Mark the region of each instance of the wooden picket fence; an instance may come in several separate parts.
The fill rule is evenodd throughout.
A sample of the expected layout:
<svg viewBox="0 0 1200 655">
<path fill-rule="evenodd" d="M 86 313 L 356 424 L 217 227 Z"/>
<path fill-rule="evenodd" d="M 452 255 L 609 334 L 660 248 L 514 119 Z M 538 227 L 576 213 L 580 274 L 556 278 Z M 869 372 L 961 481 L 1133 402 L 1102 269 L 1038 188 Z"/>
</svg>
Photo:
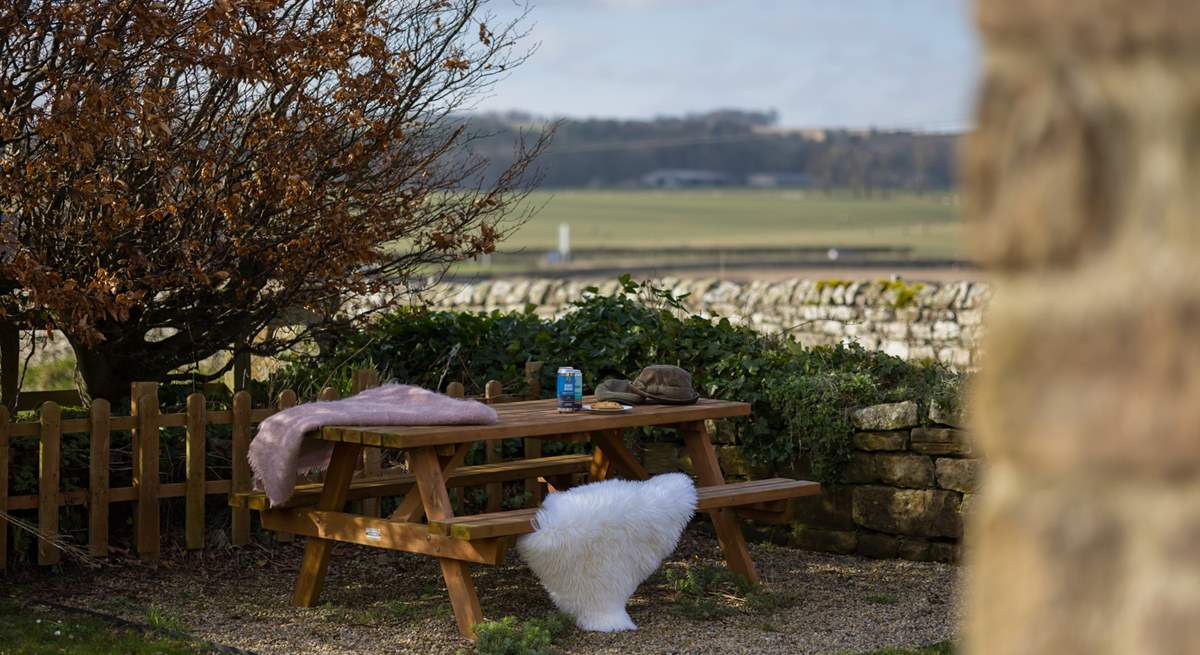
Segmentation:
<svg viewBox="0 0 1200 655">
<path fill-rule="evenodd" d="M 279 393 L 274 407 L 254 408 L 248 391 L 235 392 L 229 410 L 209 410 L 204 392 L 187 396 L 185 413 L 162 413 L 158 383 L 134 383 L 130 416 L 113 416 L 107 400 L 95 399 L 86 418 L 63 418 L 60 404 L 51 400 L 42 402 L 37 422 L 12 422 L 9 410 L 0 405 L 0 507 L 7 512 L 37 509 L 38 564 L 51 565 L 60 562 L 61 552 L 52 541 L 59 538 L 59 509 L 65 506 L 86 506 L 88 514 L 88 554 L 99 558 L 109 555 L 109 511 L 111 503 L 134 502 L 134 546 L 141 559 L 157 559 L 161 549 L 160 500 L 184 497 L 185 547 L 198 550 L 205 547 L 205 497 L 251 490 L 252 480 L 247 454 L 254 426 L 275 413 L 299 402 L 293 389 Z M 13 439 L 38 438 L 38 494 L 9 496 L 10 445 Z M 71 432 L 89 435 L 88 488 L 67 492 L 60 488 L 61 437 Z M 185 480 L 162 482 L 160 472 L 160 428 L 185 427 Z M 206 479 L 206 435 L 208 426 L 231 425 L 231 479 Z M 110 487 L 110 439 L 113 431 L 132 432 L 132 485 Z M 537 398 L 540 363 L 532 363 L 525 369 L 532 391 L 526 396 L 503 395 L 500 382 L 488 381 L 483 400 L 494 403 Z M 243 546 L 251 541 L 251 511 L 231 508 L 230 543 Z M 365 448 L 361 476 L 381 474 L 381 450 Z M 352 393 L 380 384 L 377 371 L 360 370 L 353 373 Z M 9 523 L 0 517 L 0 571 L 6 567 Z M 454 381 L 445 388 L 449 396 L 464 397 L 464 386 Z M 378 500 L 363 500 L 363 512 L 378 515 Z M 321 400 L 336 400 L 339 392 L 328 386 L 317 396 Z M 500 489 L 489 489 L 489 506 L 500 502 Z M 487 452 L 488 462 L 499 460 L 499 451 L 490 447 Z M 279 535 L 280 540 L 290 540 L 290 535 Z"/>
</svg>

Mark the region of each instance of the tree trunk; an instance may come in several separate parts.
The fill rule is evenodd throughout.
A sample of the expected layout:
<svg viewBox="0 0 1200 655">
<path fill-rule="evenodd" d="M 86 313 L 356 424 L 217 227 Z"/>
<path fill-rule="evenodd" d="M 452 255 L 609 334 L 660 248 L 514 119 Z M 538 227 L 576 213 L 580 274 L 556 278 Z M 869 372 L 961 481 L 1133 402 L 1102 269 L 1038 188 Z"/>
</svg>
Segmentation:
<svg viewBox="0 0 1200 655">
<path fill-rule="evenodd" d="M 104 343 L 89 345 L 70 340 L 76 356 L 76 382 L 81 398 L 85 404 L 90 405 L 93 399 L 102 398 L 115 404 L 130 396 L 131 384 L 136 381 L 161 381 L 170 370 L 154 365 L 154 358 L 149 358 L 134 360 L 104 348 Z"/>
<path fill-rule="evenodd" d="M 1071 0 L 979 0 L 977 13 L 985 39 L 985 76 L 975 132 L 969 137 L 964 162 L 970 212 L 980 225 L 975 241 L 984 261 L 997 271 L 980 376 L 969 409 L 988 467 L 968 528 L 967 652 L 1004 655 L 1200 653 L 1200 338 L 1200 155 L 1200 4 L 1194 0 Z"/>
</svg>

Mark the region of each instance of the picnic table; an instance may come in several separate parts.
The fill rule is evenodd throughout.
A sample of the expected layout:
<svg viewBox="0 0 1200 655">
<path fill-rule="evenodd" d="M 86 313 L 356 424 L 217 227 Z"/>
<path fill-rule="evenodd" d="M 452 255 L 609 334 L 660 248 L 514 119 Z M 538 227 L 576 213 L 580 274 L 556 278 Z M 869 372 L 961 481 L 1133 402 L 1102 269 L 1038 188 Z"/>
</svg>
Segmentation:
<svg viewBox="0 0 1200 655">
<path fill-rule="evenodd" d="M 650 476 L 622 439 L 623 429 L 647 426 L 674 427 L 681 435 L 698 481 L 698 509 L 709 514 L 729 569 L 757 582 L 758 578 L 739 524 L 739 513 L 751 514 L 758 520 L 788 519 L 787 499 L 819 493 L 818 483 L 782 478 L 726 483 L 705 420 L 750 415 L 748 403 L 703 399 L 692 405 L 642 405 L 621 414 L 558 413 L 554 399 L 508 403 L 496 407 L 500 421 L 487 425 L 366 427 L 329 426 L 308 436 L 336 443 L 323 483 L 300 485 L 287 505 L 270 508 L 263 492 L 233 494 L 230 503 L 236 507 L 259 510 L 264 529 L 309 536 L 293 597 L 294 606 L 309 607 L 317 604 L 334 543 L 344 542 L 427 555 L 438 558 L 460 632 L 470 639 L 483 617 L 469 564 L 502 564 L 507 549 L 517 535 L 533 532 L 534 508 L 455 517 L 448 489 L 533 478 L 543 481 L 551 492 L 567 487 L 572 474 L 587 473 L 589 480 L 603 480 L 615 474 L 626 479 L 645 479 Z M 472 443 L 519 437 L 588 439 L 594 446 L 592 454 L 538 457 L 473 466 L 462 466 Z M 405 452 L 408 468 L 369 478 L 353 477 L 364 448 L 398 449 Z M 388 496 L 402 497 L 396 510 L 387 519 L 345 511 L 348 501 Z"/>
</svg>

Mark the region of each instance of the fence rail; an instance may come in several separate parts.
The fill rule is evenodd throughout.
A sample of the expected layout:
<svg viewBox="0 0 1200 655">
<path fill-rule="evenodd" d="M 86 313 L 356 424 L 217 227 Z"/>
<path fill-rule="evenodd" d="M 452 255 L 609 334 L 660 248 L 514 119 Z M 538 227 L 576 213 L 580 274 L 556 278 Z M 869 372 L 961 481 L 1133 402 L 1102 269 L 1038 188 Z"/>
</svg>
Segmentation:
<svg viewBox="0 0 1200 655">
<path fill-rule="evenodd" d="M 208 409 L 206 394 L 199 392 L 188 395 L 184 412 L 162 413 L 158 383 L 134 383 L 130 416 L 112 416 L 109 401 L 95 399 L 86 418 L 62 418 L 61 405 L 53 399 L 41 402 L 38 421 L 12 422 L 9 410 L 0 405 L 0 508 L 7 512 L 37 509 L 38 548 L 36 561 L 43 566 L 59 563 L 62 554 L 52 541 L 60 537 L 59 512 L 61 507 L 86 506 L 88 511 L 88 553 L 99 558 L 109 555 L 109 510 L 112 503 L 134 502 L 134 544 L 137 554 L 144 559 L 157 559 L 161 548 L 160 501 L 184 497 L 184 532 L 186 549 L 202 549 L 205 544 L 205 498 L 250 490 L 252 483 L 247 454 L 254 426 L 275 413 L 299 403 L 295 390 L 279 392 L 273 407 L 254 408 L 248 391 L 235 392 L 229 410 Z M 37 494 L 9 495 L 12 440 L 38 438 Z M 63 434 L 82 433 L 88 436 L 88 488 L 68 491 L 61 490 L 61 454 Z M 207 479 L 208 426 L 231 425 L 231 474 L 229 479 Z M 161 428 L 185 428 L 184 479 L 163 482 L 160 467 Z M 132 481 L 128 486 L 110 487 L 112 432 L 131 431 Z M 499 381 L 489 381 L 482 399 L 491 403 L 538 397 L 537 375 L 542 365 L 535 362 L 525 368 L 531 391 L 529 395 L 504 395 Z M 244 545 L 250 542 L 251 518 L 250 510 L 233 508 L 230 521 L 230 544 Z M 352 375 L 352 393 L 379 385 L 379 373 L 361 369 Z M 370 476 L 382 473 L 381 450 L 365 449 L 361 475 Z M 9 522 L 0 517 L 0 571 L 7 566 Z M 464 385 L 452 381 L 445 390 L 450 396 L 465 397 Z M 363 513 L 379 514 L 379 499 L 363 500 Z M 338 390 L 326 386 L 318 396 L 318 400 L 337 400 Z M 489 505 L 500 503 L 500 489 L 489 489 Z M 540 449 L 540 445 L 527 441 L 526 450 Z M 488 461 L 500 457 L 489 448 Z M 290 535 L 278 535 L 283 540 L 290 540 Z"/>
</svg>

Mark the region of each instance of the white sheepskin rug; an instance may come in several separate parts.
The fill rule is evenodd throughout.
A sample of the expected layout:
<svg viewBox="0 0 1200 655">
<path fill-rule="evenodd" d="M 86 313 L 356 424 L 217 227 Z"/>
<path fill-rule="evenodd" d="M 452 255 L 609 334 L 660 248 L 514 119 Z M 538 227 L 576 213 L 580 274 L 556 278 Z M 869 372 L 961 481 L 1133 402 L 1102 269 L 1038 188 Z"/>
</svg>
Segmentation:
<svg viewBox="0 0 1200 655">
<path fill-rule="evenodd" d="M 645 481 L 610 480 L 583 485 L 563 492 L 549 494 L 536 516 L 535 531 L 518 539 L 517 548 L 559 609 L 573 617 L 580 629 L 609 632 L 637 629 L 624 607 L 638 585 L 651 575 L 675 548 L 683 530 L 695 512 L 697 497 L 693 481 L 682 472 L 657 476 Z"/>
</svg>

